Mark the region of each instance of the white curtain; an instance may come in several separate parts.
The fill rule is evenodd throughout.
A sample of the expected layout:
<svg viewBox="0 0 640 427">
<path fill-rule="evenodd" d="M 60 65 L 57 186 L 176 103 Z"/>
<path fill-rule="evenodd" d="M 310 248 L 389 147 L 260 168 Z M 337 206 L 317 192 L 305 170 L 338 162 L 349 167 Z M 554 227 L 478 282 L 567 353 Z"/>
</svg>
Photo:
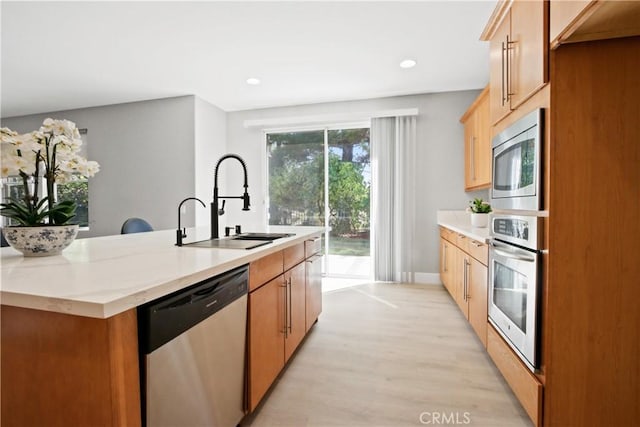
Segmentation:
<svg viewBox="0 0 640 427">
<path fill-rule="evenodd" d="M 416 184 L 415 180 L 416 160 L 416 116 L 411 116 L 385 118 L 372 118 L 371 124 L 372 196 L 372 205 L 374 278 L 381 281 L 414 282 L 413 244 L 415 236 L 415 206 Z"/>
</svg>

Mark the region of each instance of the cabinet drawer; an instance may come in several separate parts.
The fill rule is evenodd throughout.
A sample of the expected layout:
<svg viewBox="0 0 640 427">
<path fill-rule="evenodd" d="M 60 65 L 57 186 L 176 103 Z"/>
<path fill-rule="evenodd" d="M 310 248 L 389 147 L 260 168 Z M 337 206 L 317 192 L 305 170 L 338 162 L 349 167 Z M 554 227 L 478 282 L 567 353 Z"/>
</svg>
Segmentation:
<svg viewBox="0 0 640 427">
<path fill-rule="evenodd" d="M 316 236 L 305 241 L 304 246 L 305 251 L 304 257 L 307 258 L 315 254 L 320 253 L 322 244 L 320 236 Z"/>
<path fill-rule="evenodd" d="M 300 243 L 293 246 L 284 249 L 284 270 L 286 271 L 292 268 L 301 262 L 305 259 L 305 243 Z"/>
<path fill-rule="evenodd" d="M 541 425 L 542 399 L 543 387 L 528 369 L 520 360 L 494 329 L 491 324 L 487 324 L 487 351 L 527 413 L 535 425 Z"/>
<path fill-rule="evenodd" d="M 455 244 L 463 251 L 468 253 L 469 251 L 469 242 L 471 239 L 464 235 L 457 232 L 456 237 Z"/>
<path fill-rule="evenodd" d="M 276 277 L 284 272 L 283 266 L 284 262 L 283 263 L 284 258 L 283 251 L 280 251 L 266 256 L 250 263 L 249 272 L 249 290 L 250 292 L 258 288 L 270 280 Z"/>
<path fill-rule="evenodd" d="M 440 234 L 442 238 L 451 242 L 455 244 L 456 242 L 456 233 L 453 231 L 449 229 L 444 227 L 440 227 Z"/>
<path fill-rule="evenodd" d="M 484 243 L 471 239 L 469 239 L 468 244 L 468 253 L 474 258 L 486 266 L 488 265 L 488 245 Z"/>
</svg>

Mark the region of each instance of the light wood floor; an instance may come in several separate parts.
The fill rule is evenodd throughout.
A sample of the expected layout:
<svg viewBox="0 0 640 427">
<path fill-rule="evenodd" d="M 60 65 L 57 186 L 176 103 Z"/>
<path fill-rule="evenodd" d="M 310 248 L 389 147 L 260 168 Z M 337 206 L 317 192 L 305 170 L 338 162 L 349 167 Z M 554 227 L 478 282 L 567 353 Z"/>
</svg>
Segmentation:
<svg viewBox="0 0 640 427">
<path fill-rule="evenodd" d="M 378 283 L 357 286 L 324 294 L 322 315 L 257 411 L 242 422 L 242 427 L 283 426 L 392 426 L 441 425 L 460 423 L 477 426 L 531 426 L 526 414 L 493 364 L 471 328 L 447 292 L 440 286 L 383 284 Z M 433 416 L 440 416 L 438 424 Z"/>
</svg>

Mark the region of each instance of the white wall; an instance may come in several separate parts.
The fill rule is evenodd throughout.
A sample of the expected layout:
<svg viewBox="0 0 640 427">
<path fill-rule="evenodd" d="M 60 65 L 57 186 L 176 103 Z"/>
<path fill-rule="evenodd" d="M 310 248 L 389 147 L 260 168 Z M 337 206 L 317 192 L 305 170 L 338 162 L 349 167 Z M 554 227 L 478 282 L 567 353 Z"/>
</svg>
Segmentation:
<svg viewBox="0 0 640 427">
<path fill-rule="evenodd" d="M 140 217 L 149 221 L 156 230 L 177 228 L 177 204 L 185 197 L 193 195 L 195 186 L 194 167 L 194 112 L 195 104 L 193 96 L 180 97 L 56 112 L 20 117 L 2 119 L 2 125 L 22 133 L 38 129 L 45 117 L 69 119 L 88 131 L 88 157 L 99 162 L 101 166 L 100 172 L 89 180 L 90 204 L 90 230 L 79 234 L 84 237 L 118 234 L 122 224 L 128 217 Z M 185 226 L 193 226 L 194 219 L 193 212 L 185 217 Z"/>
<path fill-rule="evenodd" d="M 327 114 L 345 114 L 404 108 L 419 108 L 419 115 L 417 124 L 418 158 L 418 169 L 415 179 L 421 183 L 415 196 L 418 222 L 417 226 L 418 234 L 414 250 L 416 272 L 436 274 L 438 270 L 438 229 L 436 223 L 436 212 L 440 209 L 464 209 L 474 196 L 486 197 L 486 192 L 464 193 L 464 164 L 463 127 L 458 120 L 480 92 L 479 90 L 430 94 L 297 106 L 227 113 L 227 146 L 229 151 L 237 153 L 245 159 L 249 170 L 250 192 L 252 199 L 252 211 L 243 215 L 241 220 L 244 227 L 258 229 L 266 223 L 266 150 L 263 130 L 259 128 L 243 128 L 244 120 L 272 119 Z M 231 181 L 239 181 L 239 176 L 234 169 L 227 178 Z M 428 275 L 426 280 L 437 280 L 436 276 Z"/>
<path fill-rule="evenodd" d="M 185 203 L 187 215 L 195 210 L 196 226 L 210 227 L 210 204 L 213 198 L 214 176 L 214 170 L 217 160 L 226 153 L 226 113 L 217 107 L 197 97 L 195 97 L 195 166 L 194 170 L 195 186 L 195 192 L 184 197 L 196 196 L 206 204 L 206 210 L 196 201 Z"/>
</svg>

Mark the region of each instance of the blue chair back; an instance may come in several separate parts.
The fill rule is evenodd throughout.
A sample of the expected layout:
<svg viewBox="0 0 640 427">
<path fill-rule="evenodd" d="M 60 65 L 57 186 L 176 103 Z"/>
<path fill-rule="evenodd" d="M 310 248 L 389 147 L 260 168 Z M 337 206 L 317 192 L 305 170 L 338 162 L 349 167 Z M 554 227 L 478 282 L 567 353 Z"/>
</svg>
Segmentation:
<svg viewBox="0 0 640 427">
<path fill-rule="evenodd" d="M 153 231 L 153 227 L 149 223 L 143 219 L 139 218 L 128 218 L 123 224 L 121 230 L 121 234 L 139 233 L 144 232 L 148 232 Z"/>
</svg>

